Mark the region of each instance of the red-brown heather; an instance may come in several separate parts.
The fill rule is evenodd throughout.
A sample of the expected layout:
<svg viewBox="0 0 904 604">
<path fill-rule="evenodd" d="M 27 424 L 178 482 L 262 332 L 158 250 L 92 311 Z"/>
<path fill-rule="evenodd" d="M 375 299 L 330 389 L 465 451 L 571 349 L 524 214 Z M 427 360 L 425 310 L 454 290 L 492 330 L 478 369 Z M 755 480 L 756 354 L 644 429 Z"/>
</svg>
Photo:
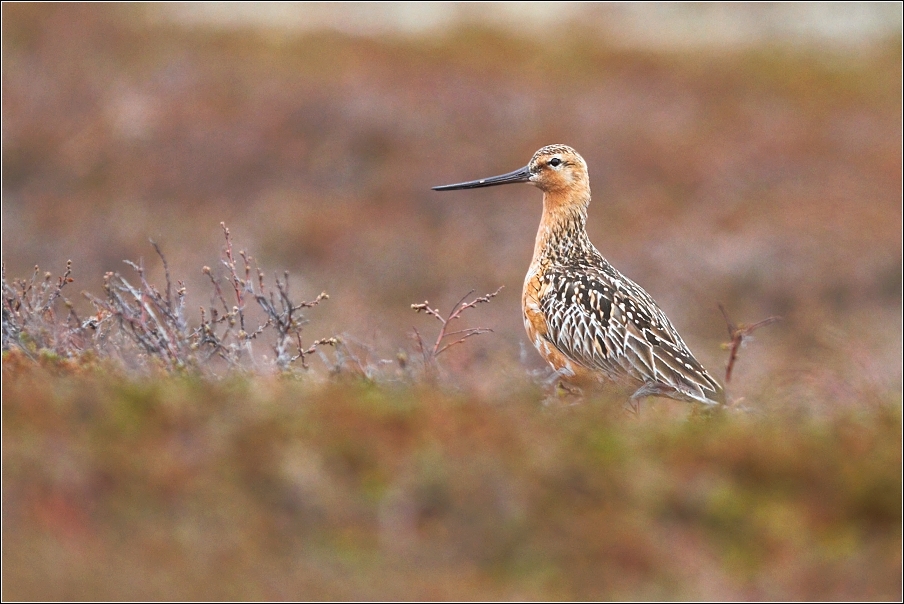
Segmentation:
<svg viewBox="0 0 904 604">
<path fill-rule="evenodd" d="M 553 45 L 485 27 L 463 26 L 426 36 L 357 38 L 340 34 L 187 28 L 156 18 L 148 5 L 3 4 L 3 598 L 7 599 L 765 599 L 898 600 L 901 595 L 902 189 L 901 185 L 901 36 L 852 47 L 771 43 L 729 49 L 632 50 L 614 45 L 585 22 Z M 600 253 L 654 296 L 701 363 L 721 381 L 732 364 L 728 408 L 714 411 L 658 398 L 633 409 L 605 389 L 579 398 L 549 386 L 547 368 L 523 332 L 520 292 L 541 213 L 541 193 L 528 187 L 500 187 L 452 196 L 431 191 L 430 186 L 509 171 L 550 141 L 568 143 L 584 156 L 594 190 L 586 227 Z"/>
</svg>

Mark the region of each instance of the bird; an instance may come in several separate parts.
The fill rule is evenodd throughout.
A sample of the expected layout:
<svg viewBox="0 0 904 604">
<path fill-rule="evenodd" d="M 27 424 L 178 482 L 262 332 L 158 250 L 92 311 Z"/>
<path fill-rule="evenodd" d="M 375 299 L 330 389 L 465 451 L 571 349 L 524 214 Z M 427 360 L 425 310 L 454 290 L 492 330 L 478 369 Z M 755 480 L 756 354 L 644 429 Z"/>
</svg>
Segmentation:
<svg viewBox="0 0 904 604">
<path fill-rule="evenodd" d="M 529 339 L 554 371 L 554 377 L 569 384 L 615 383 L 627 389 L 633 402 L 652 395 L 715 406 L 724 402 L 724 390 L 693 355 L 665 313 L 646 291 L 611 265 L 591 242 L 585 228 L 591 195 L 588 167 L 581 155 L 568 145 L 556 144 L 540 148 L 525 167 L 501 175 L 431 188 L 437 192 L 529 182 L 543 193 L 543 209 L 532 258 L 523 286 L 522 305 L 524 324 Z"/>
</svg>

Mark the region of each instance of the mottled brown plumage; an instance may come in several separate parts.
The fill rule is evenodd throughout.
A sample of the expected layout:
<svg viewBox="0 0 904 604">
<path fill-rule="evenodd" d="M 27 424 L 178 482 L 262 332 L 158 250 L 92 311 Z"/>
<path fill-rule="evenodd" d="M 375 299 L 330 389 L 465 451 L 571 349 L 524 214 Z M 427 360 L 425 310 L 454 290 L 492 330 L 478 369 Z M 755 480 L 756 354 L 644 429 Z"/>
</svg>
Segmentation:
<svg viewBox="0 0 904 604">
<path fill-rule="evenodd" d="M 723 398 L 722 388 L 694 357 L 663 311 L 642 288 L 613 268 L 591 243 L 586 232 L 587 209 L 591 198 L 587 164 L 575 150 L 565 145 L 550 145 L 539 150 L 524 168 L 500 176 L 433 188 L 438 191 L 471 188 L 519 182 L 529 182 L 543 191 L 543 213 L 535 244 L 533 259 L 525 279 L 522 299 L 525 327 L 533 344 L 560 376 L 568 380 L 610 380 L 636 388 L 632 398 L 657 395 L 715 405 Z"/>
</svg>

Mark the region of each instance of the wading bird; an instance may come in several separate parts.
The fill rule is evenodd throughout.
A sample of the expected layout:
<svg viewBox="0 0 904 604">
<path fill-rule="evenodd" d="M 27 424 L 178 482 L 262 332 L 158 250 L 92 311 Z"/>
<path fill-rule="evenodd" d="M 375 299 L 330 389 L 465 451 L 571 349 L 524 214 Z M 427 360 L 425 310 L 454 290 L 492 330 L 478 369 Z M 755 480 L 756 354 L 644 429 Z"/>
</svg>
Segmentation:
<svg viewBox="0 0 904 604">
<path fill-rule="evenodd" d="M 523 318 L 528 337 L 561 379 L 578 384 L 609 380 L 633 389 L 632 401 L 651 395 L 715 405 L 724 399 L 723 389 L 694 357 L 666 315 L 646 291 L 612 267 L 589 240 L 586 230 L 587 211 L 591 196 L 587 164 L 573 148 L 563 145 L 549 145 L 536 152 L 527 166 L 503 175 L 432 188 L 438 191 L 476 188 L 515 183 L 531 183 L 543 192 L 543 210 L 531 264 L 525 279 L 522 298 Z"/>
</svg>

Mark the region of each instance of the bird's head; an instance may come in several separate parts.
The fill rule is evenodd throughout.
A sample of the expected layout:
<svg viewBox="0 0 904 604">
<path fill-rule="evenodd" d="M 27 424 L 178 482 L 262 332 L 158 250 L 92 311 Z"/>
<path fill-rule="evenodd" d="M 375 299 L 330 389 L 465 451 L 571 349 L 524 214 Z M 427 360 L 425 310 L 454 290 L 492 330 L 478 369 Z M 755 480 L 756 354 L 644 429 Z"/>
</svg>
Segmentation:
<svg viewBox="0 0 904 604">
<path fill-rule="evenodd" d="M 549 194 L 574 193 L 582 197 L 589 198 L 589 178 L 586 162 L 575 150 L 568 146 L 559 144 L 544 146 L 534 154 L 528 165 L 518 170 L 497 176 L 448 185 L 433 187 L 433 190 L 442 191 L 475 188 L 515 183 L 530 183 Z"/>
</svg>

